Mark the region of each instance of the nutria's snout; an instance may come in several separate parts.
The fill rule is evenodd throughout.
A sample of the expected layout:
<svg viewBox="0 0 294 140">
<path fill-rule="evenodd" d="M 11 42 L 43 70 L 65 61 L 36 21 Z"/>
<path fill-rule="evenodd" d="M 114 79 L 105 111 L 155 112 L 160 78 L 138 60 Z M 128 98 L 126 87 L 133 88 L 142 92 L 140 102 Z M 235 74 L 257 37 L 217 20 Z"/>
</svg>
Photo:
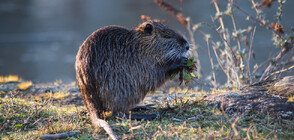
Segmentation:
<svg viewBox="0 0 294 140">
<path fill-rule="evenodd" d="M 186 42 L 183 47 L 184 49 L 182 50 L 184 50 L 182 54 L 182 57 L 186 57 L 187 59 L 190 48 L 190 44 L 187 42 Z"/>
<path fill-rule="evenodd" d="M 190 44 L 189 43 L 185 43 L 184 46 L 184 48 L 188 51 L 190 48 Z"/>
</svg>

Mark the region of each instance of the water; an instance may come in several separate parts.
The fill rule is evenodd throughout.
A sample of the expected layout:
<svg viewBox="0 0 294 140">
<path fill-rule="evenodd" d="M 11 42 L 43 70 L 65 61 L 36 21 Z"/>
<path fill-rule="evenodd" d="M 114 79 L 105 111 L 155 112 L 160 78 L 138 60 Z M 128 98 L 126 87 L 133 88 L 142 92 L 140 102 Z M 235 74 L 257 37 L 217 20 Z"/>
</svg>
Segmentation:
<svg viewBox="0 0 294 140">
<path fill-rule="evenodd" d="M 165 19 L 170 27 L 187 36 L 187 32 L 183 26 L 177 22 L 176 18 L 168 14 L 161 9 L 150 0 L 108 0 L 106 1 L 98 0 L 6 0 L 0 0 L 0 75 L 16 74 L 25 79 L 37 82 L 51 82 L 59 79 L 65 82 L 75 81 L 74 60 L 79 47 L 83 42 L 87 36 L 97 29 L 107 25 L 118 25 L 131 28 L 137 25 L 141 22 L 140 15 L 143 14 L 160 19 Z M 204 0 L 183 0 L 182 7 L 179 0 L 174 0 L 171 2 L 178 7 L 183 9 L 183 13 L 191 18 L 194 23 L 203 22 L 207 22 L 211 23 L 210 16 L 215 16 L 215 11 L 212 5 L 210 5 L 210 1 Z M 261 27 L 258 27 L 253 48 L 257 54 L 257 62 L 260 63 L 268 58 L 270 52 L 275 50 L 272 46 L 271 37 L 271 33 Z M 202 64 L 204 71 L 210 71 L 210 66 L 207 54 L 207 49 L 203 37 L 199 33 L 194 35 L 199 48 L 200 60 Z M 294 9 L 290 7 L 294 5 L 294 1 L 288 0 L 287 4 L 284 8 L 284 15 L 282 23 L 289 28 L 294 22 L 293 15 Z M 244 28 L 253 22 L 243 20 L 246 16 L 241 14 L 236 16 L 238 28 Z M 246 10 L 250 11 L 249 1 L 244 0 L 239 0 L 238 4 Z M 266 10 L 271 14 L 275 13 L 274 9 Z M 221 0 L 221 7 L 225 8 L 224 1 Z M 207 30 L 207 32 L 213 34 L 213 31 Z M 226 80 L 221 75 L 221 81 Z M 229 20 L 226 25 L 231 26 Z M 277 8 L 277 3 L 273 6 Z"/>
</svg>

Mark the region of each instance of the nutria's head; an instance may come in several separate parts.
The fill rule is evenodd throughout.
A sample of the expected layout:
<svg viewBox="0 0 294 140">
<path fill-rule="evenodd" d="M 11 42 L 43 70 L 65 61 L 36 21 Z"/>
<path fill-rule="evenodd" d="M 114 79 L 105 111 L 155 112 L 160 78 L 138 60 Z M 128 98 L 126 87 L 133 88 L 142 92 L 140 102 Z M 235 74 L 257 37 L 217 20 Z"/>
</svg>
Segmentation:
<svg viewBox="0 0 294 140">
<path fill-rule="evenodd" d="M 134 33 L 134 36 L 138 42 L 139 47 L 140 47 L 144 54 L 155 58 L 159 61 L 162 62 L 169 62 L 181 57 L 186 57 L 187 53 L 189 49 L 189 46 L 188 42 L 184 39 L 184 37 L 177 33 L 173 30 L 162 24 L 158 22 L 152 21 L 146 21 L 133 29 Z"/>
</svg>

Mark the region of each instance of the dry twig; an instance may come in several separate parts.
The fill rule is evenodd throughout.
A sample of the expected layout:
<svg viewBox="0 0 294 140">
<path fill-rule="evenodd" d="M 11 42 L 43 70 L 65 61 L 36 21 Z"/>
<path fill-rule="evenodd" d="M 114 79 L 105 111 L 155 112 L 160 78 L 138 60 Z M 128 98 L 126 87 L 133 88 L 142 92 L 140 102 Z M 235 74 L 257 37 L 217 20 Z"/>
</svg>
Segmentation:
<svg viewBox="0 0 294 140">
<path fill-rule="evenodd" d="M 74 131 L 70 132 L 60 133 L 54 134 L 50 134 L 41 136 L 41 139 L 44 140 L 49 140 L 60 139 L 74 136 L 80 133 L 80 131 Z"/>
</svg>

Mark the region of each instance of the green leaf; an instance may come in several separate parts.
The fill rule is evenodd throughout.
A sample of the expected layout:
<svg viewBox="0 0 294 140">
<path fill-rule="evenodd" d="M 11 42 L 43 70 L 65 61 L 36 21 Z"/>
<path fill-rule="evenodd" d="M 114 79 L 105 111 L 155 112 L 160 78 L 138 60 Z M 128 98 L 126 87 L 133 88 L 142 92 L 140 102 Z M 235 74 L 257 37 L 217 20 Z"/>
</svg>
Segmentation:
<svg viewBox="0 0 294 140">
<path fill-rule="evenodd" d="M 194 57 L 192 57 L 187 60 L 193 62 L 194 61 Z"/>
<path fill-rule="evenodd" d="M 24 127 L 25 126 L 20 125 L 22 124 L 18 124 L 14 126 L 16 127 L 14 128 L 16 128 L 20 129 Z"/>
<path fill-rule="evenodd" d="M 175 77 L 179 72 L 175 73 L 173 73 L 170 78 L 170 80 L 173 80 Z"/>
<path fill-rule="evenodd" d="M 183 72 L 183 76 L 185 81 L 188 82 L 191 80 L 191 76 L 184 70 Z"/>
<path fill-rule="evenodd" d="M 193 63 L 191 62 L 187 62 L 187 66 L 189 67 L 193 66 Z"/>
<path fill-rule="evenodd" d="M 193 74 L 191 71 L 190 76 L 195 77 L 196 77 L 194 73 Z"/>
<path fill-rule="evenodd" d="M 194 57 L 192 57 L 187 60 L 187 65 L 188 67 L 193 66 L 194 62 Z"/>
</svg>

